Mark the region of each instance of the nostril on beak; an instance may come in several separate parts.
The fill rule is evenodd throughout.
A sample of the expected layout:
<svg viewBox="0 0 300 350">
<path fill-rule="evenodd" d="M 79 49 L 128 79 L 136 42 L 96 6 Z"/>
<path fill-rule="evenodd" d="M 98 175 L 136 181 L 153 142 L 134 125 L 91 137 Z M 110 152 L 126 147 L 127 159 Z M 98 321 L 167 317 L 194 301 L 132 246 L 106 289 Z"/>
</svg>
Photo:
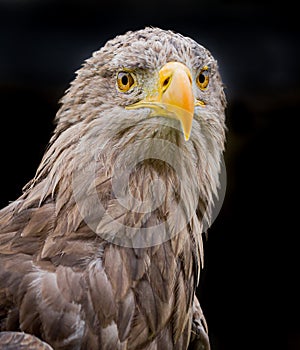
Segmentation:
<svg viewBox="0 0 300 350">
<path fill-rule="evenodd" d="M 171 78 L 170 76 L 168 77 L 166 77 L 162 83 L 162 88 L 163 92 L 166 90 L 170 82 Z"/>
<path fill-rule="evenodd" d="M 163 85 L 164 86 L 168 85 L 169 81 L 170 81 L 170 77 L 168 77 L 164 80 Z"/>
</svg>

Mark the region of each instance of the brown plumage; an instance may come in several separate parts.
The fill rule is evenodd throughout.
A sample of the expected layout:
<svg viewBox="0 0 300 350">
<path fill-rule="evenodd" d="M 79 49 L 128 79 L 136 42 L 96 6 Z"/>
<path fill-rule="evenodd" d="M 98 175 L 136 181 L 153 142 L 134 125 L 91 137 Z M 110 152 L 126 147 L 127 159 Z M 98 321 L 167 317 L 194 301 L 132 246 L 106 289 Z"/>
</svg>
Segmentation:
<svg viewBox="0 0 300 350">
<path fill-rule="evenodd" d="M 34 336 L 21 332 L 0 332 L 0 349 L 11 350 L 54 350 L 49 345 L 44 342 L 43 342 Z"/>
<path fill-rule="evenodd" d="M 129 32 L 112 40 L 87 60 L 64 97 L 56 119 L 57 125 L 51 141 L 34 178 L 25 188 L 22 196 L 0 211 L 0 330 L 30 333 L 58 349 L 188 349 L 209 349 L 205 319 L 195 295 L 202 259 L 202 226 L 210 220 L 212 199 L 217 190 L 221 156 L 224 145 L 224 120 L 225 98 L 216 62 L 208 51 L 190 38 L 156 28 L 148 28 L 135 32 Z"/>
</svg>

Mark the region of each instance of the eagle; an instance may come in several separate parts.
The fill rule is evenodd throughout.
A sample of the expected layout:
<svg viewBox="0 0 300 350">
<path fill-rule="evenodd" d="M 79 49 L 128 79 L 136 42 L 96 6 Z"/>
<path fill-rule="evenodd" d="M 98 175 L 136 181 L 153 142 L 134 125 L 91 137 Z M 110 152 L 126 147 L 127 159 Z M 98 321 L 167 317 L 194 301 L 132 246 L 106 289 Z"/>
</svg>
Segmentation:
<svg viewBox="0 0 300 350">
<path fill-rule="evenodd" d="M 192 39 L 170 30 L 148 27 L 139 30 L 127 32 L 112 39 L 85 61 L 61 101 L 55 120 L 55 129 L 34 178 L 23 188 L 22 195 L 0 211 L 0 349 L 131 349 L 181 349 L 210 349 L 206 323 L 196 293 L 203 262 L 203 231 L 211 221 L 214 199 L 218 189 L 221 158 L 224 150 L 226 128 L 225 123 L 226 100 L 217 62 L 208 50 Z"/>
</svg>

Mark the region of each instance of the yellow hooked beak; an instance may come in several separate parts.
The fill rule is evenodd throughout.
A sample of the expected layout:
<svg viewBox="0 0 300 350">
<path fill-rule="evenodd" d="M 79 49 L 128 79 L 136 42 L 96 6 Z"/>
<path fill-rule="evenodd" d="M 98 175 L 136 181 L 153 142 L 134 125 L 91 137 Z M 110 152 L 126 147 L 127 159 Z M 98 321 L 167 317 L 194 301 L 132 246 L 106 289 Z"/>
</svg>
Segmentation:
<svg viewBox="0 0 300 350">
<path fill-rule="evenodd" d="M 159 79 L 156 90 L 150 92 L 148 97 L 132 105 L 126 107 L 126 109 L 147 108 L 151 108 L 152 110 L 151 116 L 161 116 L 176 119 L 180 121 L 185 140 L 188 140 L 190 136 L 194 111 L 195 102 L 192 87 L 192 80 L 190 71 L 184 64 L 177 62 L 169 62 L 162 67 L 162 68 L 159 72 Z"/>
</svg>

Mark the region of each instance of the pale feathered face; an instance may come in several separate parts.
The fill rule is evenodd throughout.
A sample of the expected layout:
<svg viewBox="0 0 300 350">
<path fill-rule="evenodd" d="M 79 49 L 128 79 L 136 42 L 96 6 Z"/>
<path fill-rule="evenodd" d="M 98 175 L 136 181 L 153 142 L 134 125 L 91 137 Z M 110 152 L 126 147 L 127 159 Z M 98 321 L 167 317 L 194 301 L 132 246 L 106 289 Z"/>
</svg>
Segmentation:
<svg viewBox="0 0 300 350">
<path fill-rule="evenodd" d="M 168 133 L 173 132 L 170 128 L 175 128 L 187 140 L 193 136 L 193 128 L 197 128 L 202 125 L 202 135 L 205 131 L 205 124 L 209 123 L 215 127 L 219 125 L 219 137 L 223 138 L 225 98 L 216 62 L 208 50 L 191 39 L 175 33 L 154 28 L 147 28 L 136 32 L 128 32 L 109 41 L 86 62 L 83 68 L 78 71 L 78 75 L 64 99 L 62 108 L 58 115 L 58 122 L 71 124 L 78 121 L 89 120 L 101 117 L 105 110 L 106 128 L 110 123 L 114 123 L 113 130 L 118 123 L 120 130 L 129 127 L 128 123 L 134 126 L 143 122 L 145 118 L 154 117 L 157 123 L 163 127 L 159 130 L 155 127 L 155 132 L 162 133 L 161 137 L 168 137 Z M 67 112 L 72 108 L 72 116 Z M 149 133 L 154 132 L 150 126 Z M 134 114 L 127 111 L 134 110 Z"/>
</svg>

